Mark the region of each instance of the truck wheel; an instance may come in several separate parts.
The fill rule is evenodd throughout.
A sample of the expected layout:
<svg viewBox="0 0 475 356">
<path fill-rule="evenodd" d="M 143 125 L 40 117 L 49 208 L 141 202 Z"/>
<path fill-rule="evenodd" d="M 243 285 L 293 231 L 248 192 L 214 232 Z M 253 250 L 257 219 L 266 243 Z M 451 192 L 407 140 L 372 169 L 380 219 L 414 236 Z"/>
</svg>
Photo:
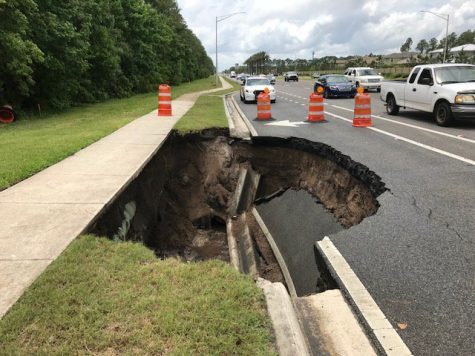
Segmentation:
<svg viewBox="0 0 475 356">
<path fill-rule="evenodd" d="M 452 123 L 453 119 L 452 113 L 449 106 L 446 102 L 442 102 L 437 104 L 434 110 L 434 115 L 436 122 L 439 126 L 448 126 Z"/>
<path fill-rule="evenodd" d="M 399 112 L 400 107 L 396 104 L 396 101 L 393 95 L 391 94 L 389 95 L 388 96 L 386 102 L 386 110 L 389 115 L 397 115 Z"/>
</svg>

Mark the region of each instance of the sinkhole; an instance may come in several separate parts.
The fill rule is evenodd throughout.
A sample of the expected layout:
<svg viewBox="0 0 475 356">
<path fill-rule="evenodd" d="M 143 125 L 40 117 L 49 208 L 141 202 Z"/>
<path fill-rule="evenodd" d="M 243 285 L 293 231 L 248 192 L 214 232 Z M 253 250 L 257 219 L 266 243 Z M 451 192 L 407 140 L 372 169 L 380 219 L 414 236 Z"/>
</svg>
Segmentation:
<svg viewBox="0 0 475 356">
<path fill-rule="evenodd" d="M 327 145 L 298 138 L 256 137 L 249 141 L 229 137 L 227 130 L 205 130 L 201 132 L 183 135 L 173 132 L 137 177 L 114 199 L 90 228 L 88 232 L 118 240 L 140 241 L 153 250 L 159 258 L 175 257 L 187 262 L 191 262 L 214 258 L 232 263 L 239 256 L 240 271 L 272 281 L 286 283 L 283 274 L 266 234 L 271 231 L 286 262 L 299 296 L 332 288 L 332 282 L 314 249 L 315 241 L 327 235 L 360 223 L 363 219 L 376 213 L 379 207 L 377 197 L 385 191 L 384 183 L 373 171 Z M 253 209 L 259 211 L 269 228 L 266 232 L 252 213 Z M 313 241 L 303 232 L 308 225 L 316 228 L 311 230 Z"/>
</svg>

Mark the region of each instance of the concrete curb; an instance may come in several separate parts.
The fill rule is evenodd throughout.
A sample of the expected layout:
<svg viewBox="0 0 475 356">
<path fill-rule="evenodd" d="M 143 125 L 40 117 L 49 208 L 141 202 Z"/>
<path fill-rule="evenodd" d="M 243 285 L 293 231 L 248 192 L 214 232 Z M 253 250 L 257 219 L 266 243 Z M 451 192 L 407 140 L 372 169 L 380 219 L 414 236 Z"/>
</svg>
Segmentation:
<svg viewBox="0 0 475 356">
<path fill-rule="evenodd" d="M 316 243 L 316 247 L 322 256 L 335 280 L 339 285 L 342 291 L 344 291 L 350 303 L 356 311 L 366 329 L 377 348 L 386 355 L 393 355 L 404 356 L 412 354 L 404 342 L 380 309 L 374 300 L 341 254 L 328 237 Z"/>
<path fill-rule="evenodd" d="M 282 283 L 272 283 L 259 277 L 257 284 L 264 292 L 266 299 L 268 312 L 270 316 L 274 330 L 279 355 L 284 356 L 305 356 L 310 355 L 304 336 L 302 332 L 290 298 L 285 288 Z"/>
<path fill-rule="evenodd" d="M 241 167 L 238 182 L 229 208 L 229 212 L 231 216 L 226 223 L 226 227 L 231 264 L 236 268 L 243 273 L 249 274 L 254 277 L 258 276 L 257 260 L 256 253 L 247 222 L 246 217 L 246 212 L 254 199 L 258 184 L 260 175 L 249 168 L 245 168 Z"/>
<path fill-rule="evenodd" d="M 292 299 L 297 297 L 296 291 L 289 271 L 286 264 L 284 259 L 276 243 L 261 217 L 256 208 L 252 208 L 252 213 L 257 222 L 265 236 L 276 258 L 280 268 L 284 276 L 285 281 L 289 290 L 290 295 Z"/>
<path fill-rule="evenodd" d="M 227 98 L 225 95 L 223 98 L 223 103 L 228 124 L 231 137 L 236 137 L 236 128 L 233 119 L 232 120 L 229 110 L 230 112 L 230 109 L 227 104 Z"/>
<path fill-rule="evenodd" d="M 230 94 L 230 99 L 239 114 L 240 118 L 245 124 L 249 131 L 252 137 L 253 136 L 258 136 L 258 134 L 254 127 L 250 122 L 246 116 L 239 107 L 234 99 L 235 98 L 231 95 Z"/>
</svg>

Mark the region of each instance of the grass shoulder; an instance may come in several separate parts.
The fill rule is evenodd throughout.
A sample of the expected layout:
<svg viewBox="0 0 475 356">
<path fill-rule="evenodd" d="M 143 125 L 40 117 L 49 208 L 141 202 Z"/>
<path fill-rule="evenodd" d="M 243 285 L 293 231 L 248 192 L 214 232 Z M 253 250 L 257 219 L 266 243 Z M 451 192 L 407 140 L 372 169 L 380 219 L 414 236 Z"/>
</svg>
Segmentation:
<svg viewBox="0 0 475 356">
<path fill-rule="evenodd" d="M 223 95 L 239 90 L 240 86 L 237 82 L 224 78 L 232 87 L 224 90 L 208 94 L 201 95 L 195 104 L 178 122 L 175 126 L 175 129 L 183 133 L 194 131 L 199 131 L 208 128 L 227 128 L 228 124 L 223 101 Z"/>
<path fill-rule="evenodd" d="M 7 354 L 79 354 L 83 353 L 102 354 L 221 354 L 262 355 L 275 354 L 271 331 L 262 294 L 249 276 L 240 274 L 223 262 L 213 261 L 185 264 L 174 259 L 158 260 L 150 250 L 138 243 L 119 243 L 103 238 L 84 236 L 75 240 L 63 254 L 46 269 L 0 322 L 0 338 L 3 352 Z"/>
<path fill-rule="evenodd" d="M 157 108 L 157 93 L 153 92 L 122 99 L 113 99 L 100 103 L 73 108 L 57 113 L 46 113 L 41 116 L 33 115 L 26 115 L 12 124 L 0 126 L 0 149 L 2 153 L 0 157 L 0 191 L 58 162 L 111 133 L 135 119 L 152 111 Z M 185 93 L 212 89 L 216 88 L 213 78 L 211 77 L 173 87 L 173 97 L 176 98 Z"/>
</svg>

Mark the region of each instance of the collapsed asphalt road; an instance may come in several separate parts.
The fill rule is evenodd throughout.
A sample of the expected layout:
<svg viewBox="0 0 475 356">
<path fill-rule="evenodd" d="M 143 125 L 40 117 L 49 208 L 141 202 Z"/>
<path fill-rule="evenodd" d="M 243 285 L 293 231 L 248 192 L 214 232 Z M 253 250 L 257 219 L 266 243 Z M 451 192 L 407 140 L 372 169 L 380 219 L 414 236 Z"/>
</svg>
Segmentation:
<svg viewBox="0 0 475 356">
<path fill-rule="evenodd" d="M 384 132 L 353 128 L 351 124 L 353 102 L 349 100 L 328 100 L 325 107 L 327 123 L 312 125 L 298 123 L 293 126 L 272 126 L 262 122 L 251 121 L 259 135 L 284 137 L 295 136 L 330 145 L 379 174 L 389 190 L 377 199 L 381 206 L 375 215 L 368 218 L 358 225 L 331 235 L 331 239 L 346 259 L 413 353 L 423 355 L 472 355 L 475 336 L 473 332 L 475 283 L 473 277 L 475 269 L 475 221 L 473 217 L 475 194 L 475 170 L 472 162 L 475 158 L 475 123 L 463 122 L 452 128 L 439 128 L 428 118 L 416 112 L 401 113 L 400 117 L 387 117 L 380 103 L 376 102 L 377 94 L 373 94 L 373 114 L 396 121 L 394 122 L 373 118 L 374 126 Z M 288 120 L 292 123 L 305 120 L 307 110 L 306 99 L 311 89 L 310 82 L 302 81 L 298 83 L 278 83 L 276 87 L 278 92 L 277 103 L 272 106 L 274 121 Z M 251 120 L 255 115 L 255 105 L 239 105 Z M 301 211 L 290 210 L 288 219 L 298 221 Z M 269 218 L 266 222 L 270 230 L 275 226 Z"/>
</svg>

